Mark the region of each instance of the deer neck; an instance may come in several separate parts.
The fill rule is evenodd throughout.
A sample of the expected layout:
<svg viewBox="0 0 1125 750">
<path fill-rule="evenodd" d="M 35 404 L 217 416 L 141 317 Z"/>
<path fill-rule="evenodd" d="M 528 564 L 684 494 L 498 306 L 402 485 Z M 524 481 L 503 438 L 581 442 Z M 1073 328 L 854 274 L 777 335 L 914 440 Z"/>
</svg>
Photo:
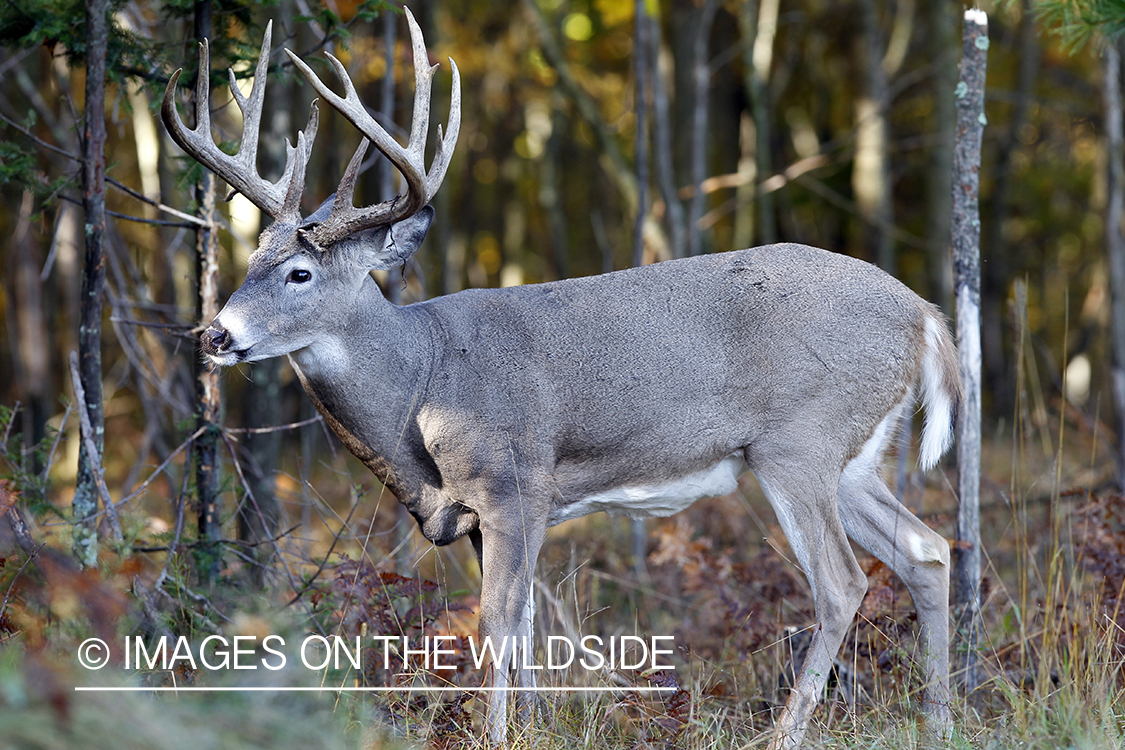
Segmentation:
<svg viewBox="0 0 1125 750">
<path fill-rule="evenodd" d="M 425 316 L 407 307 L 399 307 L 384 300 L 373 280 L 367 277 L 348 314 L 339 317 L 316 343 L 288 355 L 300 381 L 319 413 L 347 448 L 362 461 L 402 500 L 415 493 L 425 479 L 424 472 L 402 464 L 409 457 L 407 436 L 414 430 L 412 404 L 421 403 L 432 363 L 432 342 Z M 389 463 L 395 458 L 394 471 Z"/>
</svg>

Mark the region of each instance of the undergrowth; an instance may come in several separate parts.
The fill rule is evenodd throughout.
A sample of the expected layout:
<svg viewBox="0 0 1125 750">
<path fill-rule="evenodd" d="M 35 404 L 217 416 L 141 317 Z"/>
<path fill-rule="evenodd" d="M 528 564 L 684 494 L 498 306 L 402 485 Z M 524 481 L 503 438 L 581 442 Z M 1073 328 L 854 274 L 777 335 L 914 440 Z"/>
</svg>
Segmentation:
<svg viewBox="0 0 1125 750">
<path fill-rule="evenodd" d="M 216 590 L 195 589 L 188 555 L 153 557 L 104 549 L 99 569 L 79 571 L 53 543 L 28 552 L 5 536 L 0 575 L 0 749 L 91 747 L 103 748 L 472 748 L 481 746 L 486 697 L 470 691 L 484 680 L 473 664 L 477 581 L 470 550 L 424 551 L 434 564 L 402 571 L 393 555 L 372 555 L 371 539 L 355 537 L 266 578 L 265 588 L 250 587 L 246 560 L 231 565 Z M 644 566 L 630 558 L 632 525 L 600 515 L 561 527 L 546 547 L 536 588 L 538 664 L 547 659 L 548 636 L 673 636 L 672 668 L 602 668 L 540 673 L 542 687 L 595 688 L 600 692 L 542 693 L 534 703 L 534 719 L 512 712 L 510 748 L 735 748 L 764 746 L 809 641 L 814 616 L 808 586 L 752 484 L 736 495 L 704 502 L 673 518 L 648 524 Z M 1125 748 L 1125 497 L 1077 490 L 1038 497 L 1014 493 L 986 509 L 988 551 L 979 686 L 955 698 L 956 733 L 943 746 L 958 748 Z M 916 616 L 905 589 L 883 564 L 861 557 L 870 587 L 809 729 L 808 748 L 932 748 L 921 722 Z M 205 637 L 257 637 L 252 659 L 262 658 L 261 639 L 272 632 L 293 643 L 310 635 L 345 639 L 446 637 L 449 651 L 440 669 L 392 642 L 386 653 L 367 647 L 361 662 L 327 668 L 213 672 L 181 661 L 169 669 L 123 669 L 125 637 L 141 641 L 148 654 L 164 639 L 186 638 L 196 654 Z M 22 512 L 37 537 L 61 516 L 45 499 L 43 477 L 10 460 L 0 478 L 0 512 Z M 326 692 L 176 693 L 86 693 L 73 690 L 84 685 L 127 687 L 324 687 Z M 97 672 L 77 666 L 78 645 L 95 636 L 113 645 L 110 666 Z M 930 478 L 928 523 L 950 536 L 953 514 L 936 478 Z M 151 545 L 172 541 L 168 531 L 146 532 L 144 518 L 126 513 L 123 520 Z"/>
</svg>

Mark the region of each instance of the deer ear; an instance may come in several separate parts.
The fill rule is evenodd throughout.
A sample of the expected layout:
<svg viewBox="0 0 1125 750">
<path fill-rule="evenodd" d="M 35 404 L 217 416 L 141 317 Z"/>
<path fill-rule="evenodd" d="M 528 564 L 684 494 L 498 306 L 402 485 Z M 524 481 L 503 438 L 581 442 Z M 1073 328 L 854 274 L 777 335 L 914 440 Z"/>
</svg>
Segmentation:
<svg viewBox="0 0 1125 750">
<path fill-rule="evenodd" d="M 370 269 L 385 270 L 401 266 L 418 250 L 433 220 L 434 210 L 431 206 L 425 206 L 415 214 L 393 225 L 388 229 L 384 227 L 373 231 L 366 239 L 370 239 L 365 247 L 366 263 Z"/>
<path fill-rule="evenodd" d="M 312 214 L 302 220 L 301 227 L 307 227 L 325 221 L 329 216 L 334 205 L 336 195 L 335 193 L 328 197 Z"/>
</svg>

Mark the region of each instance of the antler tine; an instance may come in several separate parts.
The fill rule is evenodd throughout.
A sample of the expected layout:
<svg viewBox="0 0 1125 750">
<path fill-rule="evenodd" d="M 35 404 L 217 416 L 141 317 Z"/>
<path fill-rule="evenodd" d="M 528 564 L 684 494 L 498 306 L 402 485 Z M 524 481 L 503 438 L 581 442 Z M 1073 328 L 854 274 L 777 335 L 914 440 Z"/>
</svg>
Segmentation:
<svg viewBox="0 0 1125 750">
<path fill-rule="evenodd" d="M 460 77 L 455 64 L 450 60 L 453 71 L 453 90 L 448 134 L 443 138 L 439 127 L 436 155 L 429 171 L 425 169 L 425 151 L 432 79 L 438 66 L 429 66 L 424 39 L 420 28 L 409 9 L 405 9 L 410 30 L 414 55 L 416 85 L 410 139 L 403 148 L 367 111 L 342 63 L 331 54 L 327 56 L 343 86 L 344 95 L 340 96 L 330 89 L 311 68 L 290 51 L 286 52 L 317 92 L 346 118 L 394 164 L 408 184 L 405 196 L 363 208 L 354 207 L 351 200 L 362 154 L 358 152 L 341 182 L 330 216 L 310 231 L 310 237 L 323 248 L 352 233 L 368 228 L 393 223 L 414 214 L 430 201 L 440 185 L 456 142 L 460 121 Z M 365 143 L 359 150 L 366 151 Z"/>
<path fill-rule="evenodd" d="M 369 142 L 365 137 L 361 141 L 347 167 L 337 189 L 335 207 L 338 203 L 349 207 L 353 206 L 354 190 L 361 166 L 368 147 Z"/>
<path fill-rule="evenodd" d="M 286 140 L 287 152 L 287 170 L 280 184 L 287 184 L 287 189 L 281 215 L 285 217 L 293 217 L 293 223 L 297 223 L 300 216 L 300 203 L 304 188 L 304 179 L 307 163 L 308 150 L 304 132 L 298 132 L 297 143 L 295 147 Z"/>
<path fill-rule="evenodd" d="M 379 214 L 389 213 L 393 218 L 374 221 L 369 225 L 399 220 L 419 210 L 424 204 L 421 200 L 424 193 L 424 170 L 419 159 L 413 159 L 411 154 L 396 141 L 369 115 L 342 63 L 330 53 L 326 53 L 344 87 L 345 96 L 341 97 L 331 90 L 307 64 L 290 51 L 285 50 L 289 57 L 307 78 L 319 95 L 344 116 L 393 163 L 404 176 L 408 184 L 407 200 L 398 202 L 394 210 L 386 209 Z M 317 234 L 317 238 L 325 242 L 341 238 L 325 226 L 333 223 L 327 220 Z M 334 215 L 350 207 L 337 202 L 333 210 Z"/>
<path fill-rule="evenodd" d="M 256 162 L 268 67 L 272 26 L 270 21 L 266 29 L 250 95 L 244 96 L 237 85 L 233 71 L 228 71 L 232 96 L 243 113 L 243 137 L 238 152 L 232 156 L 219 149 L 212 136 L 209 109 L 209 45 L 206 39 L 201 43 L 198 80 L 196 87 L 196 127 L 188 130 L 181 119 L 175 104 L 175 90 L 182 70 L 177 70 L 173 75 L 166 90 L 161 109 L 162 117 L 169 132 L 182 149 L 217 175 L 276 221 L 299 223 L 299 198 L 304 184 L 305 170 L 317 129 L 318 113 L 314 103 L 305 130 L 299 134 L 296 148 L 287 144 L 287 161 L 284 176 L 276 183 L 270 183 L 258 174 Z M 292 199 L 294 191 L 298 199 Z"/>
<path fill-rule="evenodd" d="M 436 193 L 444 178 L 454 151 L 459 134 L 461 107 L 460 84 L 459 71 L 453 59 L 449 58 L 452 71 L 451 104 L 447 130 L 443 139 L 441 124 L 438 125 L 437 140 L 435 151 L 435 155 L 426 179 L 427 204 Z"/>
<path fill-rule="evenodd" d="M 423 161 L 426 137 L 428 133 L 429 115 L 432 79 L 439 65 L 430 66 L 428 54 L 421 29 L 409 8 L 404 8 L 411 37 L 415 76 L 415 87 L 410 138 L 407 148 L 412 155 L 416 155 L 419 162 Z"/>
</svg>

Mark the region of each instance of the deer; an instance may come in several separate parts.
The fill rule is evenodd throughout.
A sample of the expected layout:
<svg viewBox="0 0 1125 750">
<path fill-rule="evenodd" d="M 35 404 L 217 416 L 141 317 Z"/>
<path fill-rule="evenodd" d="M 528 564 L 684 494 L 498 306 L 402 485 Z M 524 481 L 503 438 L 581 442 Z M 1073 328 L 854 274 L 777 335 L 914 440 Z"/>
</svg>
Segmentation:
<svg viewBox="0 0 1125 750">
<path fill-rule="evenodd" d="M 292 51 L 285 52 L 322 98 L 364 136 L 332 196 L 307 217 L 300 212 L 305 176 L 319 119 L 315 100 L 276 183 L 261 177 L 255 164 L 273 25 L 267 26 L 250 94 L 244 97 L 230 72 L 231 94 L 243 113 L 242 143 L 234 156 L 217 148 L 209 120 L 208 44 L 201 43 L 193 129 L 183 124 L 176 106 L 177 70 L 162 99 L 162 119 L 176 144 L 272 218 L 249 259 L 245 279 L 200 336 L 201 351 L 218 368 L 286 355 L 310 400 L 339 439 L 412 514 L 426 540 L 440 546 L 468 537 L 480 568 L 479 636 L 529 638 L 534 623 L 533 575 L 549 526 L 602 510 L 639 518 L 674 514 L 699 499 L 734 492 L 744 471 L 754 473 L 812 590 L 816 621 L 804 664 L 772 732 L 771 748 L 798 748 L 868 584 L 848 538 L 890 567 L 906 585 L 918 611 L 926 724 L 941 738 L 952 730 L 949 684 L 949 543 L 896 500 L 879 472 L 885 447 L 919 401 L 925 411 L 918 461 L 928 471 L 949 447 L 961 394 L 957 352 L 943 313 L 893 277 L 865 261 L 800 244 L 780 244 L 655 263 L 607 274 L 499 289 L 474 289 L 400 306 L 386 300 L 370 271 L 400 267 L 418 250 L 435 216 L 430 202 L 443 181 L 457 141 L 461 107 L 459 70 L 453 60 L 450 112 L 444 136 L 439 124 L 431 167 L 425 167 L 432 76 L 424 37 L 408 9 L 416 86 L 408 144 L 403 147 L 367 112 L 343 64 L 328 54 L 345 94 L 339 95 Z M 492 658 L 484 731 L 494 745 L 507 741 L 509 691 L 526 721 L 534 672 L 507 653 Z M 404 177 L 405 194 L 361 208 L 354 205 L 355 182 L 370 142 Z"/>
</svg>

